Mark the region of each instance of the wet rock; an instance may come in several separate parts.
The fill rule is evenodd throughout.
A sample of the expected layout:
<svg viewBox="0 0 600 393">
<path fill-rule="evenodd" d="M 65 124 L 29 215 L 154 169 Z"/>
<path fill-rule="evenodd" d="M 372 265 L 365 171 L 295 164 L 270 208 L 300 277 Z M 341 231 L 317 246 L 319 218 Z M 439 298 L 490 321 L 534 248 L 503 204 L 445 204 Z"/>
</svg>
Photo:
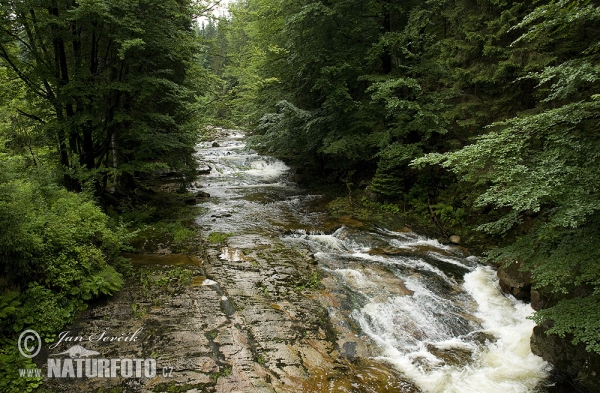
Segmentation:
<svg viewBox="0 0 600 393">
<path fill-rule="evenodd" d="M 196 191 L 195 197 L 198 199 L 202 199 L 209 198 L 210 196 L 210 194 L 206 192 L 202 191 L 198 191 L 197 193 Z"/>
<path fill-rule="evenodd" d="M 44 387 L 53 392 L 96 391 L 111 391 L 127 384 L 127 392 L 172 391 L 190 391 L 192 386 L 201 391 L 226 392 L 217 388 L 222 382 L 219 372 L 228 360 L 218 345 L 212 345 L 203 331 L 221 331 L 224 336 L 229 329 L 229 317 L 222 311 L 221 296 L 214 287 L 194 287 L 190 285 L 190 277 L 204 273 L 200 267 L 191 265 L 176 266 L 143 265 L 131 276 L 118 294 L 108 302 L 101 303 L 83 313 L 71 330 L 90 335 L 105 331 L 118 336 L 123 332 L 133 332 L 141 328 L 135 342 L 86 342 L 86 349 L 99 352 L 103 358 L 155 358 L 157 363 L 157 378 L 140 378 L 124 380 L 119 378 L 97 379 L 46 379 Z M 171 377 L 163 377 L 161 367 L 173 368 Z M 251 384 L 238 382 L 237 389 L 244 392 Z M 122 315 L 117 320 L 115 315 Z M 64 352 L 63 345 L 59 349 Z"/>
<path fill-rule="evenodd" d="M 460 244 L 461 242 L 461 237 L 457 235 L 452 235 L 451 237 L 450 235 L 449 241 L 454 244 Z"/>
<path fill-rule="evenodd" d="M 427 344 L 427 350 L 439 359 L 442 360 L 445 364 L 453 366 L 464 366 L 472 361 L 472 351 L 467 348 L 454 347 L 448 348 L 439 348 L 432 344 Z"/>
<path fill-rule="evenodd" d="M 511 294 L 520 300 L 527 301 L 531 301 L 531 274 L 528 272 L 524 272 L 520 270 L 521 264 L 517 262 L 513 262 L 507 267 L 502 266 L 497 270 L 497 274 L 500 286 L 504 292 Z"/>
<path fill-rule="evenodd" d="M 212 169 L 209 165 L 204 165 L 197 168 L 197 174 L 200 175 L 205 175 L 210 174 L 210 173 Z"/>
<path fill-rule="evenodd" d="M 549 298 L 545 296 L 542 292 L 542 291 L 536 289 L 532 289 L 530 293 L 531 293 L 531 306 L 534 310 L 538 311 L 548 306 L 549 302 Z"/>
<path fill-rule="evenodd" d="M 238 262 L 251 261 L 254 259 L 246 256 L 242 250 L 230 247 L 223 247 L 219 256 L 220 259 L 226 260 L 230 262 Z"/>
<path fill-rule="evenodd" d="M 230 213 L 217 213 L 219 214 L 215 214 L 211 215 L 211 217 L 218 218 L 225 218 L 230 217 L 233 215 Z"/>
<path fill-rule="evenodd" d="M 406 253 L 405 249 L 396 248 L 392 247 L 383 247 L 379 248 L 373 248 L 368 251 L 369 254 L 374 255 L 398 255 Z"/>
<path fill-rule="evenodd" d="M 178 193 L 181 189 L 181 183 L 169 182 L 164 182 L 157 186 L 156 188 L 161 191 L 171 193 Z M 134 193 L 138 194 L 137 189 Z"/>
<path fill-rule="evenodd" d="M 541 357 L 555 366 L 555 370 L 560 370 L 560 374 L 555 376 L 555 379 L 562 380 L 566 380 L 568 384 L 575 385 L 574 391 L 581 391 L 600 392 L 600 354 L 587 352 L 583 344 L 573 345 L 569 336 L 562 338 L 555 335 L 547 335 L 546 332 L 550 326 L 546 324 L 534 327 L 531 339 L 531 348 L 533 353 Z"/>
<path fill-rule="evenodd" d="M 476 343 L 480 345 L 485 345 L 488 343 L 492 343 L 497 341 L 496 337 L 492 334 L 481 331 L 476 331 L 468 334 L 465 338 L 466 341 L 468 341 Z"/>
<path fill-rule="evenodd" d="M 325 392 L 366 392 L 389 393 L 421 393 L 422 391 L 399 372 L 391 368 L 386 367 L 383 363 L 372 360 L 363 360 L 358 362 L 349 367 L 339 366 L 332 370 L 324 368 L 310 375 L 302 384 L 302 392 L 318 393 Z"/>
<path fill-rule="evenodd" d="M 343 345 L 342 349 L 343 351 L 343 355 L 351 361 L 355 361 L 357 357 L 356 355 L 356 351 L 357 343 L 355 342 L 345 342 Z"/>
<path fill-rule="evenodd" d="M 357 276 L 351 273 L 352 270 L 346 270 L 342 275 L 348 285 L 377 300 L 383 301 L 391 296 L 411 296 L 415 293 L 406 287 L 404 282 L 397 277 L 390 271 L 376 265 L 372 265 L 367 269 L 362 269 L 362 274 Z M 347 266 L 352 268 L 353 266 Z"/>
<path fill-rule="evenodd" d="M 169 304 L 173 307 L 181 307 L 186 308 L 190 306 L 190 304 L 189 300 L 181 299 L 175 299 Z"/>
<path fill-rule="evenodd" d="M 171 170 L 163 169 L 164 170 L 159 170 L 155 171 L 155 174 L 162 178 L 170 178 L 177 177 L 179 174 L 176 172 Z"/>
<path fill-rule="evenodd" d="M 214 141 L 212 144 L 212 147 L 217 148 L 215 147 L 220 147 L 220 144 L 218 142 Z"/>
</svg>

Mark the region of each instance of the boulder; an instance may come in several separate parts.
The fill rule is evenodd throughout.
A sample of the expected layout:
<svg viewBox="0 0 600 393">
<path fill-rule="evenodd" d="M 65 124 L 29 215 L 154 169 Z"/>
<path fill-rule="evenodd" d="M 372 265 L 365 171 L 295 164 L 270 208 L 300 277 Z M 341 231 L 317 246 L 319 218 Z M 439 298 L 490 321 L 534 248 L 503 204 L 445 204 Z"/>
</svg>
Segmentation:
<svg viewBox="0 0 600 393">
<path fill-rule="evenodd" d="M 209 198 L 210 196 L 210 194 L 206 192 L 202 191 L 198 191 L 195 195 L 196 198 L 199 199 Z"/>
<path fill-rule="evenodd" d="M 503 291 L 506 293 L 512 294 L 517 299 L 529 302 L 531 299 L 531 273 L 520 271 L 521 264 L 517 262 L 513 262 L 507 267 L 501 266 L 497 271 L 497 275 L 499 280 L 499 284 Z"/>
<path fill-rule="evenodd" d="M 544 308 L 549 306 L 549 298 L 542 293 L 542 291 L 536 289 L 532 289 L 530 293 L 531 295 L 531 306 L 534 310 L 538 311 Z"/>
<path fill-rule="evenodd" d="M 212 144 L 212 147 L 220 147 L 220 144 L 217 142 L 215 140 Z"/>
<path fill-rule="evenodd" d="M 187 205 L 195 205 L 197 204 L 196 197 L 192 196 L 188 197 L 187 197 L 182 201 Z"/>
<path fill-rule="evenodd" d="M 600 354 L 589 352 L 585 350 L 585 345 L 581 344 L 575 345 L 571 343 L 572 337 L 567 336 L 563 338 L 553 335 L 545 334 L 551 325 L 547 323 L 540 326 L 534 327 L 531 339 L 531 348 L 533 353 L 541 357 L 545 360 L 553 364 L 559 375 L 554 376 L 565 385 L 570 385 L 571 388 L 576 387 L 576 391 L 583 392 L 587 390 L 591 392 L 600 392 Z"/>
<path fill-rule="evenodd" d="M 461 237 L 457 235 L 451 235 L 449 239 L 451 243 L 456 244 L 460 244 L 461 242 Z"/>
<path fill-rule="evenodd" d="M 210 173 L 212 169 L 209 165 L 203 165 L 197 168 L 197 174 L 200 175 L 210 174 Z"/>
<path fill-rule="evenodd" d="M 211 215 L 211 217 L 218 218 L 224 218 L 231 217 L 232 215 L 231 213 L 223 212 L 225 213 L 220 213 Z"/>
</svg>

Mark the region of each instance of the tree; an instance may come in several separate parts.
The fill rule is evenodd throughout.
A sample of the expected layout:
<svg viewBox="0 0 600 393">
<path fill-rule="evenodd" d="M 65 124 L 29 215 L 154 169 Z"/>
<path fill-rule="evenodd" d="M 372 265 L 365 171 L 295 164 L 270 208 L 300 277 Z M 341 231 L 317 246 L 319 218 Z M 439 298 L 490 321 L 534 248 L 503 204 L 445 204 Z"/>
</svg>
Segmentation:
<svg viewBox="0 0 600 393">
<path fill-rule="evenodd" d="M 535 319 L 538 323 L 551 322 L 549 332 L 563 336 L 570 333 L 573 343 L 584 342 L 588 351 L 600 352 L 600 266 L 597 262 L 600 256 L 596 246 L 600 240 L 600 191 L 597 186 L 600 182 L 600 139 L 597 131 L 600 126 L 600 117 L 598 51 L 600 40 L 600 8 L 588 2 L 575 0 L 562 0 L 539 6 L 513 28 L 526 31 L 511 45 L 526 47 L 533 55 L 529 73 L 521 78 L 537 81 L 537 93 L 541 99 L 533 110 L 523 112 L 518 116 L 495 122 L 476 142 L 457 151 L 443 154 L 434 153 L 415 161 L 415 165 L 438 163 L 458 174 L 465 180 L 485 188 L 475 202 L 478 207 L 492 207 L 501 213 L 498 219 L 480 226 L 481 230 L 491 233 L 512 235 L 514 241 L 490 253 L 490 260 L 509 264 L 519 260 L 531 272 L 535 286 L 550 291 L 553 306 L 536 313 Z M 552 59 L 540 68 L 538 58 Z"/>
<path fill-rule="evenodd" d="M 31 95 L 38 96 L 31 107 L 19 110 L 22 115 L 42 125 L 56 151 L 68 188 L 79 189 L 90 180 L 99 193 L 103 192 L 112 176 L 120 175 L 123 188 L 137 171 L 146 171 L 161 165 L 189 172 L 194 167 L 192 155 L 196 131 L 193 127 L 194 91 L 190 89 L 190 70 L 193 65 L 195 46 L 191 2 L 178 0 L 127 2 L 108 0 L 48 0 L 2 1 L 0 12 L 0 57 L 12 76 L 21 80 Z"/>
</svg>

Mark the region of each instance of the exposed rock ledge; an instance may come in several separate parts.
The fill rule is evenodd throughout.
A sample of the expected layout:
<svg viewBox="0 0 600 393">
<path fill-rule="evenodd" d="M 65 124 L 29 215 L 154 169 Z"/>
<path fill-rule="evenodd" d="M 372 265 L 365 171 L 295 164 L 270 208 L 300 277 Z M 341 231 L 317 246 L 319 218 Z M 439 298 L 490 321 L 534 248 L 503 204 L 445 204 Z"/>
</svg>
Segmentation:
<svg viewBox="0 0 600 393">
<path fill-rule="evenodd" d="M 545 333 L 550 327 L 549 325 L 535 326 L 531 339 L 531 346 L 532 352 L 555 366 L 556 380 L 560 383 L 571 387 L 576 392 L 600 392 L 600 355 L 586 351 L 583 344 L 573 345 L 569 337 L 561 338 L 555 335 L 549 335 Z M 550 305 L 552 301 L 540 291 L 532 289 L 531 276 L 528 272 L 523 272 L 519 270 L 521 266 L 517 262 L 505 267 L 500 267 L 497 272 L 499 283 L 503 291 L 510 294 L 523 301 L 531 302 L 532 309 L 539 310 Z"/>
<path fill-rule="evenodd" d="M 348 391 L 357 385 L 373 387 L 374 392 L 422 392 L 390 365 L 373 358 L 379 353 L 370 341 L 358 336 L 359 332 L 350 320 L 339 313 L 330 318 L 328 309 L 340 308 L 339 300 L 330 294 L 336 280 L 309 281 L 314 275 L 315 263 L 309 251 L 289 247 L 275 238 L 266 240 L 250 235 L 229 237 L 227 247 L 209 245 L 202 258 L 189 258 L 185 256 L 145 256 L 122 290 L 112 298 L 98 303 L 83 313 L 75 324 L 68 329 L 73 336 L 97 335 L 102 332 L 117 336 L 123 333 L 139 332 L 137 342 L 84 342 L 82 347 L 99 353 L 102 358 L 156 359 L 157 370 L 156 377 L 123 378 L 45 378 L 44 388 L 55 393 L 86 392 L 150 393 L 154 392 L 225 393 L 320 393 L 324 391 Z M 44 360 L 68 349 L 72 343 L 63 342 L 59 347 L 39 357 Z M 352 299 L 345 299 L 343 304 L 352 305 Z M 40 363 L 44 376 L 46 372 L 44 364 Z"/>
</svg>

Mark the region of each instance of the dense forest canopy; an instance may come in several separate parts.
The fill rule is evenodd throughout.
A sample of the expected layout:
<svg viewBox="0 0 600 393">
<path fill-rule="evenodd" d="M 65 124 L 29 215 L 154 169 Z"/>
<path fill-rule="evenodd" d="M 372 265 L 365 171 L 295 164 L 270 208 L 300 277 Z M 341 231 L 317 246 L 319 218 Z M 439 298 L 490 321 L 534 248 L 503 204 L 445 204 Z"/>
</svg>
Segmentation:
<svg viewBox="0 0 600 393">
<path fill-rule="evenodd" d="M 192 5 L 184 1 L 50 1 L 3 1 L 1 10 L 0 57 L 3 61 L 3 72 L 13 85 L 11 91 L 22 89 L 22 95 L 13 95 L 11 103 L 21 118 L 23 132 L 27 132 L 29 143 L 55 145 L 67 187 L 80 190 L 84 183 L 92 182 L 103 192 L 112 176 L 125 178 L 161 165 L 183 170 L 193 168 L 192 152 L 196 131 L 189 125 L 195 104 L 194 77 L 189 71 L 195 67 L 195 40 Z"/>
</svg>

